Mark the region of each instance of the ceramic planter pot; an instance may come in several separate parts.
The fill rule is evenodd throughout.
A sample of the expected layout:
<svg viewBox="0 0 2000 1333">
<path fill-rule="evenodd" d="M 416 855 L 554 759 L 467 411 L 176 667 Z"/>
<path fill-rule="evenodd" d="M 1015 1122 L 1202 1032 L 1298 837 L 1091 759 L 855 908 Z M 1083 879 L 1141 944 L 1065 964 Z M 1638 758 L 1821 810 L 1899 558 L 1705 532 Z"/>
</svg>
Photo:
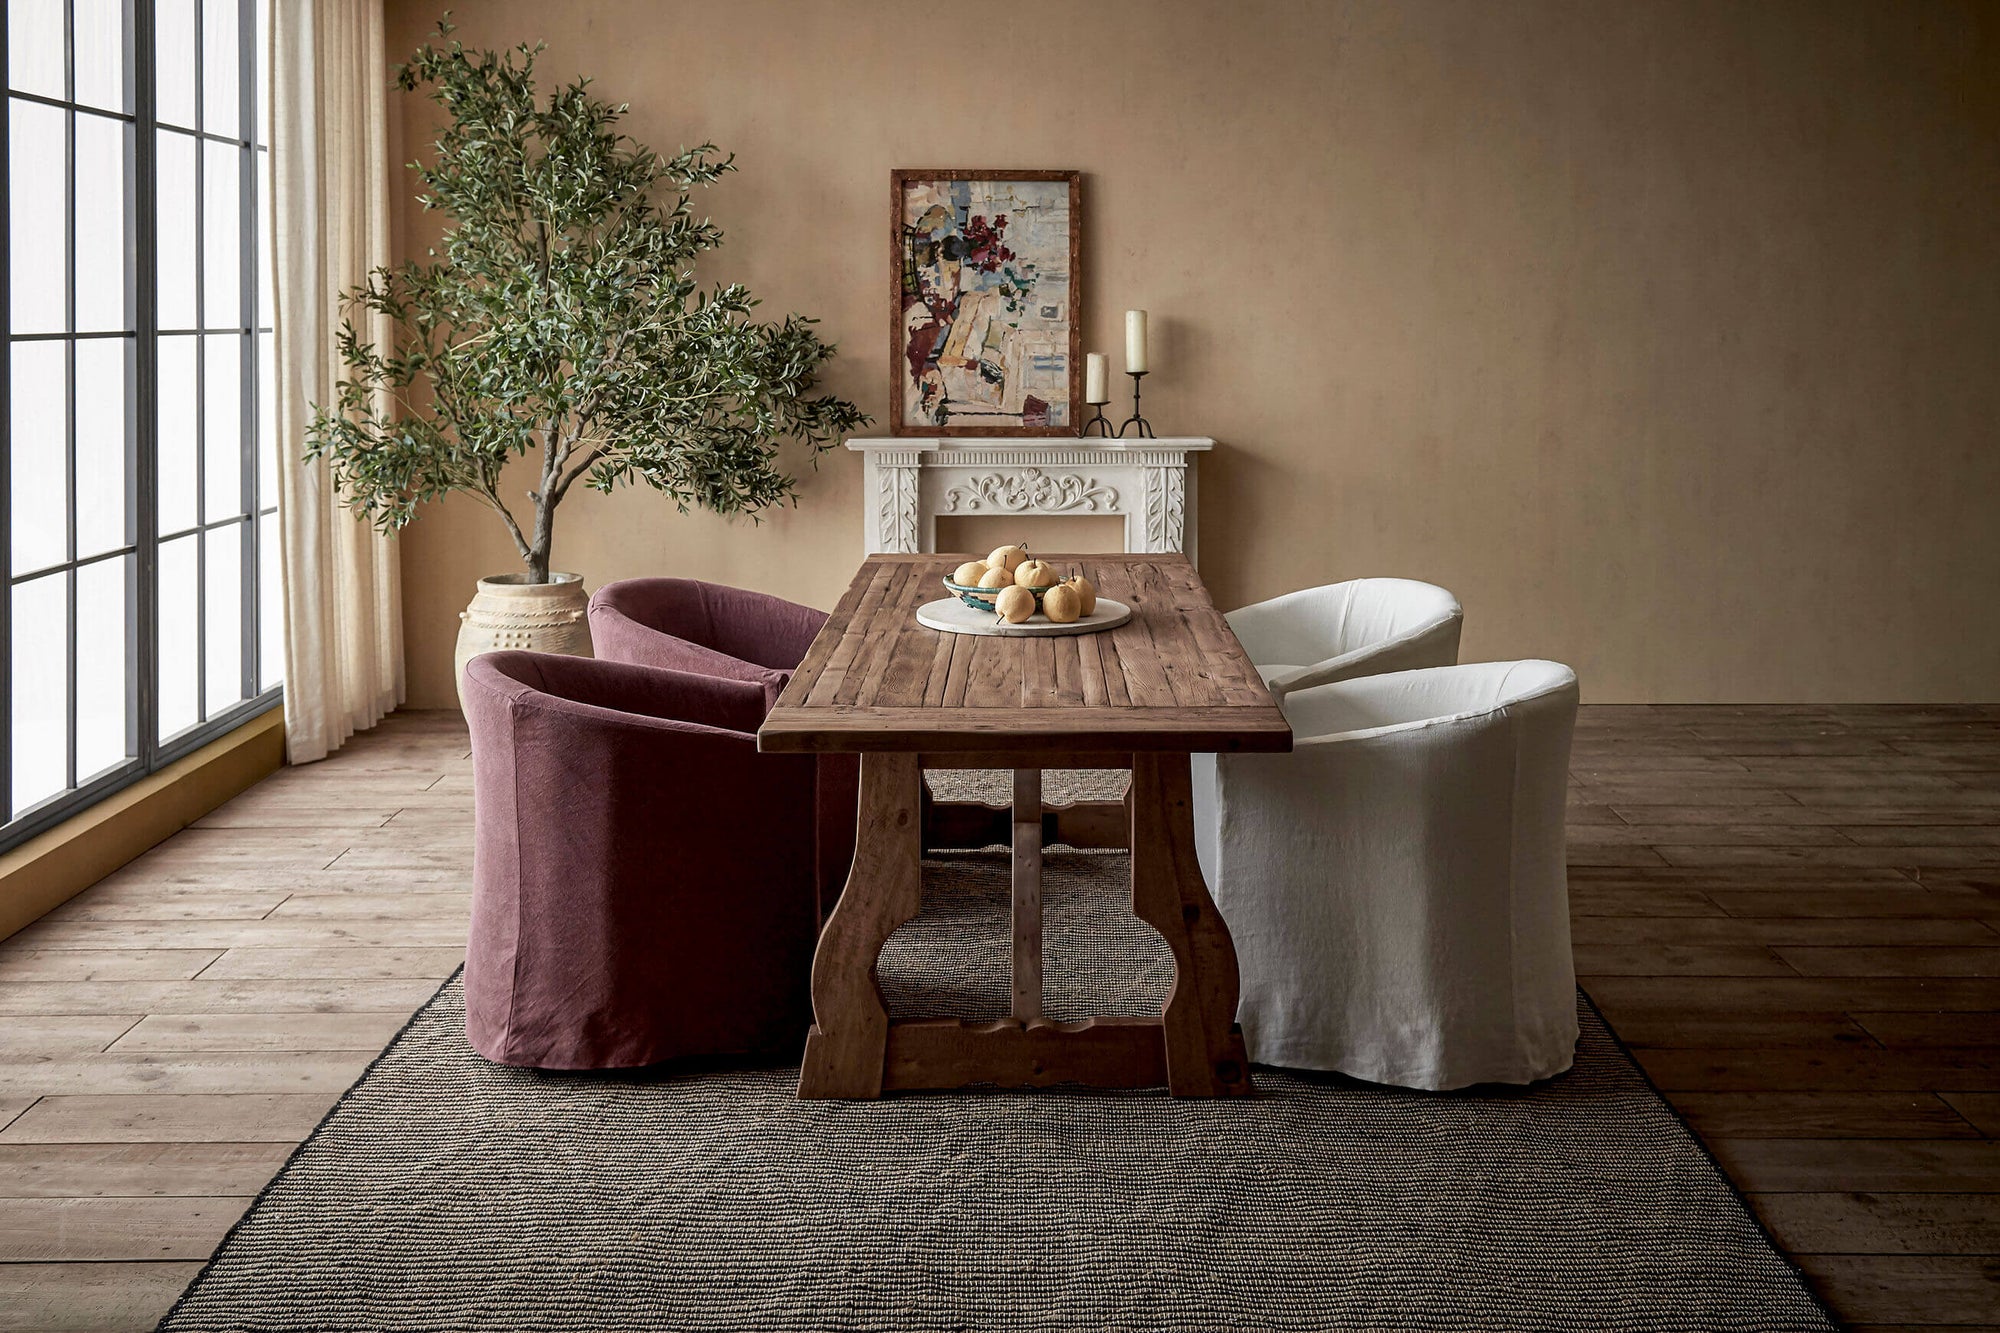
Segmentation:
<svg viewBox="0 0 2000 1333">
<path fill-rule="evenodd" d="M 523 574 L 508 574 L 479 579 L 476 593 L 461 618 L 454 659 L 454 680 L 461 690 L 465 665 L 473 656 L 492 651 L 517 649 L 580 656 L 593 656 L 587 616 L 587 597 L 580 574 L 551 572 L 549 583 L 527 583 Z"/>
</svg>

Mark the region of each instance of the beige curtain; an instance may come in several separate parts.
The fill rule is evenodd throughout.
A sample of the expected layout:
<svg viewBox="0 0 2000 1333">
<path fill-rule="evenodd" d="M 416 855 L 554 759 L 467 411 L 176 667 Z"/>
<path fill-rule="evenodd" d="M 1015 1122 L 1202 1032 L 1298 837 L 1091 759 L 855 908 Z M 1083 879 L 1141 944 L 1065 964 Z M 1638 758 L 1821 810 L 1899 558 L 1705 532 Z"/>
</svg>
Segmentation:
<svg viewBox="0 0 2000 1333">
<path fill-rule="evenodd" d="M 375 724 L 405 697 L 397 546 L 341 507 L 326 463 L 301 461 L 313 403 L 331 403 L 342 369 L 334 339 L 340 316 L 338 296 L 389 259 L 386 105 L 390 71 L 384 55 L 382 0 L 274 0 L 270 39 L 271 155 L 275 274 L 276 425 L 281 443 L 279 518 L 286 635 L 285 705 L 288 757 L 295 764 L 323 758 L 354 734 Z M 361 331 L 380 345 L 389 334 L 379 321 Z"/>
</svg>

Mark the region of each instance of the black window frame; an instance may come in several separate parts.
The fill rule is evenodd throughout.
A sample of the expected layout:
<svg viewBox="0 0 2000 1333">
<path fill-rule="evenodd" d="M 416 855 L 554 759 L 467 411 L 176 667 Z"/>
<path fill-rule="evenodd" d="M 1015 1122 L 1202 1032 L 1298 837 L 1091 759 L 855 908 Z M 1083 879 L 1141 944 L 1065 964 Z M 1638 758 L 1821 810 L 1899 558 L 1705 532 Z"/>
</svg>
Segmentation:
<svg viewBox="0 0 2000 1333">
<path fill-rule="evenodd" d="M 122 0 L 124 110 L 116 111 L 76 101 L 75 0 L 63 0 L 64 97 L 56 98 L 12 89 L 9 20 L 0 24 L 0 231 L 0 318 L 5 320 L 6 346 L 0 357 L 0 463 L 0 852 L 14 847 L 282 704 L 283 683 L 258 688 L 271 671 L 263 656 L 261 576 L 265 518 L 275 515 L 275 496 L 261 494 L 260 451 L 272 445 L 261 437 L 260 351 L 272 334 L 263 281 L 269 238 L 261 234 L 258 198 L 267 185 L 269 153 L 258 104 L 258 63 L 266 8 L 256 0 L 236 0 L 238 125 L 233 136 L 207 128 L 205 5 L 192 0 L 194 126 L 163 124 L 158 117 L 155 0 Z M 13 347 L 35 341 L 64 343 L 67 372 L 64 443 L 67 508 L 64 559 L 17 576 L 13 567 L 12 494 Z M 64 112 L 65 332 L 15 334 L 12 304 L 12 120 L 16 100 Z M 66 787 L 13 817 L 13 647 L 16 631 L 44 628 L 14 625 L 14 589 L 41 578 L 63 578 L 68 671 L 65 686 Z M 102 116 L 125 125 L 125 330 L 81 333 L 76 326 L 76 116 Z M 79 558 L 77 547 L 77 343 L 110 338 L 125 343 L 125 540 L 118 547 Z M 128 557 L 125 649 L 126 759 L 96 774 L 78 773 L 77 571 L 90 565 Z M 159 555 L 162 544 L 196 532 L 196 723 L 162 740 L 159 734 Z M 194 326 L 191 330 L 159 327 L 157 163 L 162 132 L 188 137 L 194 143 Z M 188 336 L 195 351 L 195 525 L 162 534 L 159 511 L 159 366 L 162 338 Z M 238 440 L 241 488 L 236 512 L 212 518 L 207 511 L 207 370 L 211 338 L 240 337 Z M 240 698 L 210 714 L 207 557 L 213 535 L 240 526 Z M 206 202 L 210 143 L 236 149 L 239 321 L 218 325 L 208 320 Z"/>
</svg>

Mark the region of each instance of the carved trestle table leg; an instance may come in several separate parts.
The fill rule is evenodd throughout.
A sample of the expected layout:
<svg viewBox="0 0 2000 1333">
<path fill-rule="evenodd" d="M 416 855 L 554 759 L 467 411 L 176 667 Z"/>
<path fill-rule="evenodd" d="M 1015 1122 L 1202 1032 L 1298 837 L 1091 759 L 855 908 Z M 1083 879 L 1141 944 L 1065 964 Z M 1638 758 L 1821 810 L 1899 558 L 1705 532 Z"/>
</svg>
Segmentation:
<svg viewBox="0 0 2000 1333">
<path fill-rule="evenodd" d="M 799 1091 L 802 1098 L 876 1098 L 887 1088 L 948 1088 L 984 1082 L 1043 1085 L 1070 1080 L 1110 1088 L 1166 1085 L 1176 1097 L 1238 1096 L 1253 1093 L 1240 1030 L 1233 1024 L 1240 982 L 1230 934 L 1207 892 L 1194 853 L 1189 756 L 1135 754 L 1129 792 L 1132 910 L 1162 935 L 1174 957 L 1176 977 L 1160 1018 L 1103 1017 L 1059 1024 L 1043 1017 L 1041 769 L 1016 769 L 1013 775 L 1012 1016 L 985 1022 L 927 1018 L 890 1024 L 877 979 L 876 961 L 884 944 L 921 906 L 922 773 L 915 754 L 871 753 L 862 756 L 859 842 L 849 882 L 822 934 L 813 967 L 814 1026 L 808 1038 Z"/>
<path fill-rule="evenodd" d="M 1130 846 L 1133 913 L 1161 933 L 1175 957 L 1176 975 L 1162 1017 L 1169 1091 L 1178 1096 L 1235 1096 L 1253 1092 L 1242 1034 L 1234 1021 L 1240 986 L 1238 964 L 1228 927 L 1215 907 L 1200 871 L 1193 836 L 1190 756 L 1182 753 L 1134 754 L 1132 782 L 1127 795 L 1132 815 Z"/>
<path fill-rule="evenodd" d="M 808 1037 L 799 1088 L 801 1098 L 875 1098 L 881 1095 L 889 1022 L 877 978 L 876 962 L 884 944 L 897 928 L 917 914 L 921 905 L 920 818 L 921 771 L 916 753 L 868 753 L 862 755 L 857 846 L 847 886 L 823 929 L 813 963 L 812 990 L 815 1023 Z"/>
</svg>

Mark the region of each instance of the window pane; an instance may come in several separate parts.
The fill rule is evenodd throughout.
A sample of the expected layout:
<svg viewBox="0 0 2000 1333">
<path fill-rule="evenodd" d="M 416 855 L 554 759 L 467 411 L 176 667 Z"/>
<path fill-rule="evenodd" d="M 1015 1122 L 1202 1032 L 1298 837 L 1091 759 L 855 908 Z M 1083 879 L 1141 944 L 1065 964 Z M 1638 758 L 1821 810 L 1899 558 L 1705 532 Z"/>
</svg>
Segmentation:
<svg viewBox="0 0 2000 1333">
<path fill-rule="evenodd" d="M 206 716 L 214 717 L 242 698 L 243 652 L 242 619 L 244 609 L 242 581 L 245 525 L 225 526 L 206 533 Z"/>
<path fill-rule="evenodd" d="M 66 112 L 13 98 L 10 102 L 10 266 L 12 331 L 16 333 L 58 332 L 66 329 Z"/>
<path fill-rule="evenodd" d="M 258 571 L 260 690 L 268 689 L 282 682 L 284 674 L 283 619 L 281 599 L 279 533 L 276 513 L 267 513 L 258 518 L 259 566 Z"/>
<path fill-rule="evenodd" d="M 202 0 L 202 47 L 203 129 L 212 134 L 237 136 L 240 125 L 240 95 L 239 66 L 241 47 L 236 0 Z"/>
<path fill-rule="evenodd" d="M 216 328 L 243 327 L 246 323 L 241 307 L 241 262 L 240 177 L 243 151 L 229 145 L 204 142 L 203 205 L 203 278 L 205 286 L 204 326 Z"/>
<path fill-rule="evenodd" d="M 156 86 L 157 115 L 160 122 L 195 128 L 195 37 L 194 0 L 156 0 L 155 16 Z"/>
<path fill-rule="evenodd" d="M 9 459 L 11 486 L 13 572 L 16 576 L 63 562 L 67 553 L 67 393 L 66 344 L 61 342 L 23 342 L 12 344 Z"/>
<path fill-rule="evenodd" d="M 256 234 L 252 241 L 257 248 L 255 268 L 257 280 L 256 328 L 273 327 L 273 308 L 271 288 L 274 274 L 273 234 L 270 208 L 271 202 L 270 154 L 268 150 L 258 150 L 256 157 Z"/>
<path fill-rule="evenodd" d="M 256 27 L 252 38 L 256 76 L 255 87 L 255 115 L 256 129 L 255 142 L 261 145 L 269 143 L 268 45 L 270 34 L 271 11 L 270 0 L 258 0 L 253 7 Z"/>
<path fill-rule="evenodd" d="M 129 739 L 128 631 L 133 560 L 128 555 L 83 566 L 76 573 L 77 615 L 77 774 L 80 783 L 132 757 Z"/>
<path fill-rule="evenodd" d="M 12 742 L 13 815 L 60 792 L 68 785 L 66 681 L 68 677 L 67 574 L 56 574 L 16 585 L 11 596 Z"/>
<path fill-rule="evenodd" d="M 198 644 L 200 631 L 196 534 L 161 544 L 158 561 L 157 643 L 158 647 L 158 739 L 162 741 L 200 721 Z"/>
<path fill-rule="evenodd" d="M 187 135 L 162 130 L 158 135 L 157 184 L 158 326 L 163 329 L 187 329 L 195 327 L 196 247 L 195 206 L 195 140 Z"/>
<path fill-rule="evenodd" d="M 76 422 L 77 554 L 81 558 L 125 545 L 130 539 L 127 511 L 127 463 L 126 375 L 133 344 L 125 339 L 82 340 L 76 345 Z"/>
<path fill-rule="evenodd" d="M 257 334 L 257 431 L 258 481 L 257 506 L 260 510 L 274 506 L 277 501 L 275 403 L 275 376 L 273 335 L 269 333 Z"/>
<path fill-rule="evenodd" d="M 244 335 L 210 335 L 205 337 L 204 421 L 205 429 L 202 448 L 205 474 L 203 521 L 212 523 L 244 511 L 242 479 L 243 462 L 241 421 L 243 408 L 241 363 Z"/>
<path fill-rule="evenodd" d="M 120 121 L 82 113 L 76 117 L 76 328 L 85 331 L 124 330 L 133 327 L 125 309 L 127 266 L 125 184 L 127 127 Z"/>
<path fill-rule="evenodd" d="M 159 532 L 168 534 L 192 528 L 198 520 L 196 427 L 197 423 L 196 339 L 192 334 L 160 337 L 158 357 L 158 498 Z"/>
<path fill-rule="evenodd" d="M 56 98 L 64 98 L 64 0 L 7 0 L 8 79 L 10 88 Z"/>
<path fill-rule="evenodd" d="M 122 0 L 73 0 L 75 80 L 75 100 L 82 104 L 117 111 L 127 110 L 128 105 L 125 93 L 124 22 Z"/>
</svg>

